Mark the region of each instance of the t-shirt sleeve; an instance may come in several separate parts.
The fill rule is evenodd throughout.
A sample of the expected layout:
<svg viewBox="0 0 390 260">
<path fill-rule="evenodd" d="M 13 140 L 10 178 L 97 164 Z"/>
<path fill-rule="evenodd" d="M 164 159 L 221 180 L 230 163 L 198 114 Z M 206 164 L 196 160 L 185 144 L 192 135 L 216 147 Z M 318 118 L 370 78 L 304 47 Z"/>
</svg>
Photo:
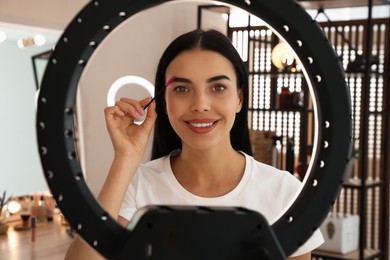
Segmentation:
<svg viewBox="0 0 390 260">
<path fill-rule="evenodd" d="M 133 216 L 137 210 L 136 199 L 135 201 L 137 190 L 137 184 L 139 180 L 139 177 L 140 173 L 138 169 L 132 179 L 131 183 L 130 183 L 125 195 L 118 215 L 130 221 Z"/>
</svg>

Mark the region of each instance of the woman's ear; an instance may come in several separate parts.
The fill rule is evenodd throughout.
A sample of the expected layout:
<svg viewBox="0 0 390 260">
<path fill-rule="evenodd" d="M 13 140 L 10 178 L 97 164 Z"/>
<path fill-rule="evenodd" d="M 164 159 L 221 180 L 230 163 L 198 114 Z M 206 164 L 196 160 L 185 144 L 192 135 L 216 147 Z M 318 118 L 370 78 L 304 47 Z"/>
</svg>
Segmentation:
<svg viewBox="0 0 390 260">
<path fill-rule="evenodd" d="M 243 88 L 240 88 L 238 91 L 238 102 L 236 108 L 236 113 L 239 113 L 241 111 L 243 103 L 243 99 L 244 95 L 243 92 Z"/>
</svg>

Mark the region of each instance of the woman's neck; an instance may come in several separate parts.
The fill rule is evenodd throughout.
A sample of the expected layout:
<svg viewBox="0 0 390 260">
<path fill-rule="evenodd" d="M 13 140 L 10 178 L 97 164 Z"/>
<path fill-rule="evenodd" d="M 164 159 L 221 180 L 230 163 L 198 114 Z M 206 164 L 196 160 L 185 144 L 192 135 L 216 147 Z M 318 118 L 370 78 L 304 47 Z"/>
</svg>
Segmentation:
<svg viewBox="0 0 390 260">
<path fill-rule="evenodd" d="M 171 159 L 172 170 L 176 178 L 182 186 L 190 192 L 197 195 L 207 197 L 213 197 L 220 196 L 227 193 L 236 187 L 240 181 L 244 173 L 245 167 L 245 157 L 236 151 L 230 146 L 229 150 L 225 148 L 221 149 L 216 148 L 203 151 L 195 150 L 184 147 L 180 153 Z"/>
</svg>

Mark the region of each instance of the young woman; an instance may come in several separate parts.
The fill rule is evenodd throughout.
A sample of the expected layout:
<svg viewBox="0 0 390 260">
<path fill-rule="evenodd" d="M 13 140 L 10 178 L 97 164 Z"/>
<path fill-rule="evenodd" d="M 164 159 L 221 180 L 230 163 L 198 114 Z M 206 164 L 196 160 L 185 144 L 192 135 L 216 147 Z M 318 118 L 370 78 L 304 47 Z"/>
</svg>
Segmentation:
<svg viewBox="0 0 390 260">
<path fill-rule="evenodd" d="M 134 213 L 141 207 L 152 204 L 214 206 L 240 206 L 262 213 L 270 224 L 274 223 L 288 206 L 302 185 L 293 175 L 256 161 L 251 156 L 247 117 L 248 113 L 248 74 L 245 65 L 227 37 L 215 30 L 195 30 L 180 36 L 170 44 L 162 56 L 156 74 L 156 93 L 163 88 L 164 94 L 156 97 L 156 102 L 152 102 L 145 113 L 144 107 L 151 101 L 150 97 L 140 101 L 122 98 L 113 106 L 105 109 L 107 127 L 115 152 L 114 160 L 98 199 L 104 208 L 124 226 L 128 225 Z M 324 241 L 318 230 L 290 259 L 310 259 L 310 252 Z M 67 254 L 68 259 L 83 258 L 97 254 L 78 237 L 72 245 Z M 154 135 L 151 162 L 140 164 L 153 129 Z M 144 122 L 140 125 L 133 122 L 144 117 Z"/>
</svg>

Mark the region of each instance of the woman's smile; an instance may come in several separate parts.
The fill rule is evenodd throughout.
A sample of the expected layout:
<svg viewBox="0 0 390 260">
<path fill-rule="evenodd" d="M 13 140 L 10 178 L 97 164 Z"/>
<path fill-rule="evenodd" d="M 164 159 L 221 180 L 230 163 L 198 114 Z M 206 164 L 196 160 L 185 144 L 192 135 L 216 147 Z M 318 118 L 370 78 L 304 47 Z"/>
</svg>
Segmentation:
<svg viewBox="0 0 390 260">
<path fill-rule="evenodd" d="M 208 119 L 197 119 L 193 120 L 185 121 L 187 124 L 189 129 L 194 132 L 198 134 L 204 134 L 209 132 L 213 130 L 218 122 L 218 120 Z"/>
</svg>

